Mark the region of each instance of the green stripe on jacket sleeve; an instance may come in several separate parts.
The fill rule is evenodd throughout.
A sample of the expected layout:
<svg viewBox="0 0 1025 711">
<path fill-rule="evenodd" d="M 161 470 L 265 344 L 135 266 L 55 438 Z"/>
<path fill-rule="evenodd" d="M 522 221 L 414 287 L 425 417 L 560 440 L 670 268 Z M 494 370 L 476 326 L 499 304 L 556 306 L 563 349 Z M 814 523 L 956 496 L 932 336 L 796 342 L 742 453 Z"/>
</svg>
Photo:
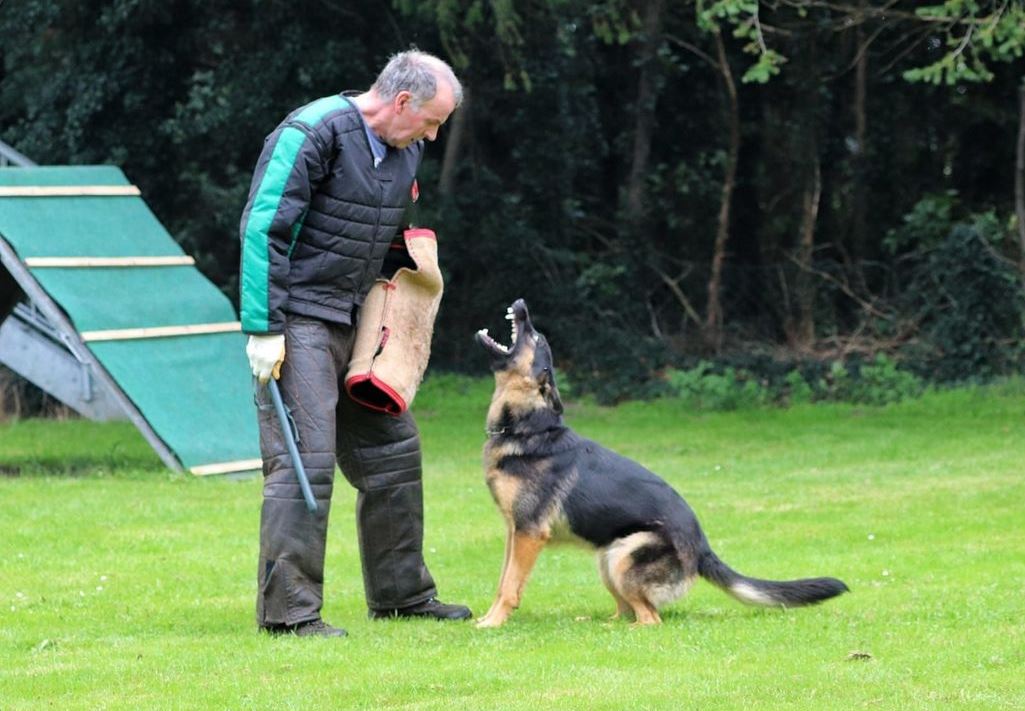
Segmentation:
<svg viewBox="0 0 1025 711">
<path fill-rule="evenodd" d="M 275 265 L 271 245 L 271 230 L 289 179 L 307 135 L 295 127 L 286 127 L 279 135 L 260 184 L 253 196 L 253 203 L 243 233 L 240 311 L 243 331 L 250 333 L 264 333 L 269 330 L 273 311 L 271 289 L 285 290 L 287 286 L 280 274 L 282 266 L 287 273 L 287 260 L 278 259 L 282 263 Z M 274 274 L 276 265 L 280 273 Z M 281 315 L 275 315 L 278 322 Z"/>
<path fill-rule="evenodd" d="M 349 105 L 349 100 L 344 97 L 339 95 L 335 95 L 316 100 L 307 106 L 295 116 L 293 120 L 300 122 L 312 127 L 319 123 L 327 114 L 345 107 Z"/>
</svg>

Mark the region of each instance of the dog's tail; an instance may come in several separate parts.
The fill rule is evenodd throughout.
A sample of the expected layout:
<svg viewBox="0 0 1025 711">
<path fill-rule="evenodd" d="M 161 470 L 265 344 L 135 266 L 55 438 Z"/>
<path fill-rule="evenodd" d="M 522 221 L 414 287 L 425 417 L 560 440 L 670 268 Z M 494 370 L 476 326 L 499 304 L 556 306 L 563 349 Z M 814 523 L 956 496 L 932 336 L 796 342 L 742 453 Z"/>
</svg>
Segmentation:
<svg viewBox="0 0 1025 711">
<path fill-rule="evenodd" d="M 762 606 L 796 607 L 816 604 L 849 591 L 847 585 L 840 580 L 828 577 L 812 578 L 788 581 L 772 581 L 747 577 L 733 570 L 726 564 L 711 550 L 707 550 L 701 556 L 698 562 L 698 571 L 701 576 L 738 600 L 747 604 Z"/>
</svg>

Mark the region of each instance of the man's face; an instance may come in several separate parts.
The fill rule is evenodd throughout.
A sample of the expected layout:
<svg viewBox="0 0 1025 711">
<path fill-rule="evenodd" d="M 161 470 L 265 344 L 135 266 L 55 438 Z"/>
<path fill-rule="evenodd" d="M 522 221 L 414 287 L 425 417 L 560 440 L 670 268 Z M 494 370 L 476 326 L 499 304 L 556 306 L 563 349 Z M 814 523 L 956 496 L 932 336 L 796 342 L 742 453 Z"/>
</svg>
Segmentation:
<svg viewBox="0 0 1025 711">
<path fill-rule="evenodd" d="M 402 149 L 421 139 L 434 141 L 441 126 L 447 119 L 454 109 L 453 91 L 446 80 L 438 78 L 436 95 L 418 108 L 414 107 L 412 96 L 408 91 L 400 91 L 393 101 L 392 108 L 394 113 L 388 136 L 381 137 L 391 146 Z"/>
</svg>

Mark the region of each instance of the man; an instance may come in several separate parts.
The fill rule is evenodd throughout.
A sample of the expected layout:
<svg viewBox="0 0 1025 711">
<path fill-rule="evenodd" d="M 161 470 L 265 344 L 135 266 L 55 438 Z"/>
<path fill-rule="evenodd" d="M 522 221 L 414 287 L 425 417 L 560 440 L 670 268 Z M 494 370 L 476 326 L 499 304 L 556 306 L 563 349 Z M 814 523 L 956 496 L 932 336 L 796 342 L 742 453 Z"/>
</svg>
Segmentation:
<svg viewBox="0 0 1025 711">
<path fill-rule="evenodd" d="M 423 524 L 420 445 L 416 424 L 408 412 L 398 417 L 369 410 L 352 401 L 341 386 L 352 351 L 359 306 L 377 277 L 415 188 L 415 175 L 427 140 L 435 141 L 439 128 L 462 100 L 462 87 L 447 63 L 423 52 L 409 51 L 393 56 L 368 92 L 322 98 L 294 111 L 268 137 L 254 173 L 249 199 L 242 217 L 241 316 L 251 368 L 261 384 L 278 377 L 283 399 L 294 419 L 302 458 L 319 511 L 308 513 L 266 387 L 256 388 L 264 481 L 256 621 L 262 630 L 306 636 L 344 636 L 346 632 L 321 620 L 325 546 L 335 461 L 358 492 L 356 512 L 365 591 L 371 618 L 420 616 L 441 619 L 468 619 L 469 608 L 441 603 L 422 556 Z"/>
</svg>

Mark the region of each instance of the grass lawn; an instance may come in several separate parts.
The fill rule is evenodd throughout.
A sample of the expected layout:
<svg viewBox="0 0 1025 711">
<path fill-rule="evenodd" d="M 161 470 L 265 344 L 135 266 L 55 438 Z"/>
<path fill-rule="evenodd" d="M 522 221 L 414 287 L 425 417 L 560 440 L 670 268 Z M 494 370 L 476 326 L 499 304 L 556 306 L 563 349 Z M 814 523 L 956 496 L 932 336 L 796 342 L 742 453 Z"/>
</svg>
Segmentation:
<svg viewBox="0 0 1025 711">
<path fill-rule="evenodd" d="M 714 414 L 691 413 L 674 401 L 629 404 L 613 409 L 570 405 L 566 417 L 580 432 L 648 465 L 677 487 L 697 512 L 716 552 L 737 570 L 758 577 L 839 576 L 853 592 L 815 608 L 785 611 L 745 608 L 704 582 L 663 614 L 664 625 L 645 629 L 606 620 L 615 606 L 598 579 L 592 556 L 577 548 L 552 548 L 543 553 L 520 609 L 501 630 L 475 630 L 471 624 L 367 621 L 352 517 L 353 493 L 339 476 L 328 550 L 325 618 L 350 630 L 345 640 L 273 638 L 256 633 L 253 613 L 261 482 L 257 479 L 197 478 L 167 472 L 130 425 L 73 421 L 28 421 L 0 424 L 0 709 L 129 709 L 664 709 L 1021 709 L 1025 705 L 1025 389 L 1020 385 L 929 394 L 917 401 L 884 408 L 823 405 Z M 429 381 L 417 402 L 426 459 L 427 558 L 445 600 L 466 602 L 480 615 L 491 603 L 502 557 L 503 529 L 483 481 L 479 458 L 489 383 L 442 378 Z"/>
</svg>

